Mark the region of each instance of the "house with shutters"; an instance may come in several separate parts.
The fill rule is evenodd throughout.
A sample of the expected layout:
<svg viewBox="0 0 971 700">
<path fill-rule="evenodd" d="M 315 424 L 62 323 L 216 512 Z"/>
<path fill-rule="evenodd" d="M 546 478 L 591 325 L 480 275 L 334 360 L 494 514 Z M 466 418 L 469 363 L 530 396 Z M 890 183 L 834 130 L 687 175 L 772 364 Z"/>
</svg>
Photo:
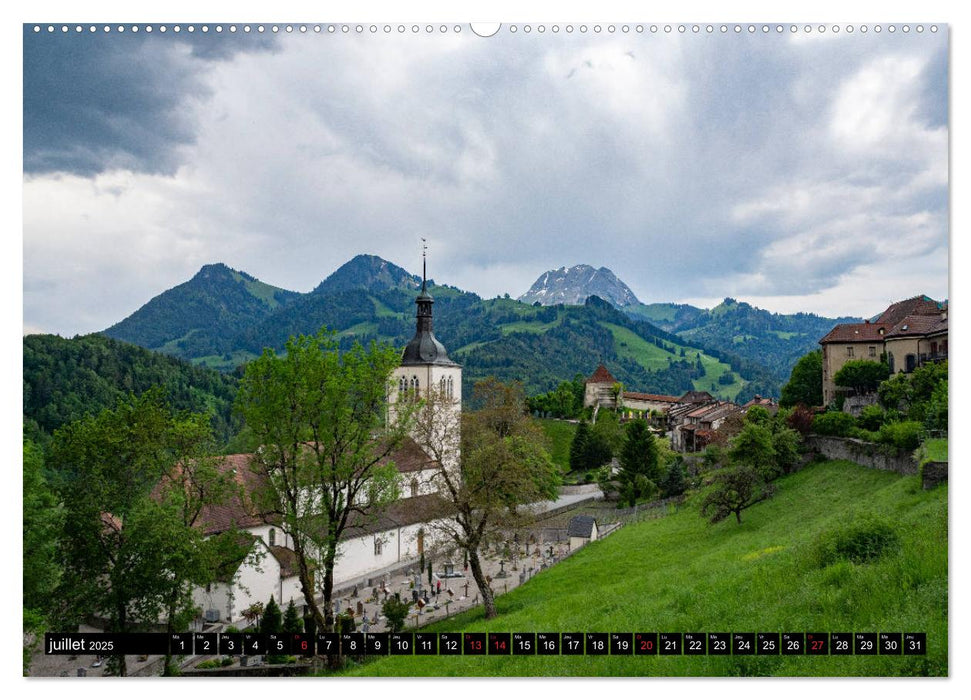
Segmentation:
<svg viewBox="0 0 971 700">
<path fill-rule="evenodd" d="M 823 358 L 822 377 L 824 405 L 829 405 L 841 392 L 834 379 L 837 372 L 850 360 L 867 360 L 887 363 L 892 373 L 909 373 L 924 363 L 945 361 L 948 356 L 948 329 L 947 306 L 924 295 L 920 295 L 890 305 L 887 309 L 874 319 L 854 324 L 839 324 L 820 340 Z"/>
</svg>

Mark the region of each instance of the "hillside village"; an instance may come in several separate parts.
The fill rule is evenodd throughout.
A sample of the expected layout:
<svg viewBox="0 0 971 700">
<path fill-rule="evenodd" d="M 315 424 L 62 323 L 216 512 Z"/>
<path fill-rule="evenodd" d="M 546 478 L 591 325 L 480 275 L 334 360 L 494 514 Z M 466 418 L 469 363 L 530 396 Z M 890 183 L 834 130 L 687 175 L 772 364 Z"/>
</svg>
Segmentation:
<svg viewBox="0 0 971 700">
<path fill-rule="evenodd" d="M 455 515 L 448 499 L 443 497 L 442 473 L 457 472 L 460 459 L 458 435 L 450 436 L 445 450 L 424 443 L 421 435 L 414 431 L 383 459 L 397 471 L 402 485 L 402 497 L 372 512 L 353 514 L 342 534 L 333 577 L 335 618 L 345 615 L 357 624 L 383 629 L 379 603 L 406 585 L 414 604 L 427 607 L 425 622 L 435 618 L 444 581 L 449 602 L 458 610 L 479 604 L 479 596 L 468 590 L 467 557 L 461 574 L 455 548 L 446 549 L 432 536 L 438 525 Z M 282 608 L 294 606 L 301 617 L 308 615 L 294 542 L 285 520 L 264 508 L 253 495 L 270 490 L 268 472 L 258 469 L 259 453 L 239 453 L 215 458 L 216 470 L 237 487 L 229 500 L 203 507 L 194 525 L 206 538 L 236 532 L 240 555 L 224 564 L 209 583 L 194 588 L 191 595 L 198 613 L 190 629 L 223 630 L 249 626 L 270 599 Z M 583 408 L 594 425 L 604 411 L 627 423 L 642 421 L 677 454 L 705 452 L 728 421 L 742 425 L 756 406 L 768 417 L 780 412 L 778 400 L 757 395 L 742 405 L 715 397 L 706 391 L 692 390 L 678 396 L 626 390 L 602 361 L 584 382 Z M 922 296 L 893 304 L 871 323 L 839 324 L 821 339 L 824 406 L 847 391 L 833 381 L 847 361 L 857 358 L 886 361 L 890 374 L 909 374 L 922 366 L 947 360 L 947 307 Z M 462 366 L 452 359 L 433 331 L 432 298 L 423 283 L 418 295 L 415 331 L 390 379 L 388 420 L 417 400 L 435 400 L 436 420 L 455 424 L 463 409 Z M 533 554 L 531 574 L 549 566 L 585 544 L 616 529 L 581 513 L 570 520 L 569 525 L 555 541 L 533 540 L 523 555 Z M 536 505 L 538 512 L 558 512 L 605 495 L 591 486 L 562 492 L 560 500 Z M 508 576 L 501 557 L 489 557 L 491 576 Z M 428 571 L 428 588 L 423 584 L 426 558 L 437 560 L 438 571 Z M 108 513 L 105 523 L 120 530 L 123 524 Z M 453 576 L 465 582 L 463 593 L 457 596 Z M 503 589 L 527 579 L 525 571 Z"/>
</svg>

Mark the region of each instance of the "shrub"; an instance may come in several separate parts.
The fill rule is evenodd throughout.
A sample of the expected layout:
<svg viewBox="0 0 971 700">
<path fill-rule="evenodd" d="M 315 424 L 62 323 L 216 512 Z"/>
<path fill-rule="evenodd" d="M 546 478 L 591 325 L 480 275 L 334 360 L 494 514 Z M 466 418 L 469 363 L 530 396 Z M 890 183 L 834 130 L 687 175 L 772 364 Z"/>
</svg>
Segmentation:
<svg viewBox="0 0 971 700">
<path fill-rule="evenodd" d="M 920 445 L 920 434 L 923 427 L 922 423 L 915 421 L 901 421 L 903 422 L 889 423 L 881 426 L 879 432 L 879 441 L 904 450 L 914 450 Z"/>
<path fill-rule="evenodd" d="M 789 427 L 804 435 L 808 434 L 811 430 L 814 417 L 812 411 L 800 404 L 793 409 L 786 417 L 786 421 Z"/>
<path fill-rule="evenodd" d="M 822 568 L 841 561 L 848 561 L 858 564 L 864 564 L 874 560 L 888 552 L 899 547 L 899 537 L 892 527 L 886 522 L 873 516 L 863 516 L 839 528 L 821 533 L 814 541 L 811 550 L 811 559 L 817 567 Z"/>
<path fill-rule="evenodd" d="M 877 431 L 885 421 L 885 411 L 878 405 L 871 405 L 863 408 L 861 414 L 857 420 L 858 425 L 862 428 L 869 431 Z"/>
<path fill-rule="evenodd" d="M 813 429 L 817 434 L 843 437 L 847 437 L 856 424 L 855 420 L 851 415 L 840 412 L 828 412 L 816 416 L 813 421 Z"/>
</svg>

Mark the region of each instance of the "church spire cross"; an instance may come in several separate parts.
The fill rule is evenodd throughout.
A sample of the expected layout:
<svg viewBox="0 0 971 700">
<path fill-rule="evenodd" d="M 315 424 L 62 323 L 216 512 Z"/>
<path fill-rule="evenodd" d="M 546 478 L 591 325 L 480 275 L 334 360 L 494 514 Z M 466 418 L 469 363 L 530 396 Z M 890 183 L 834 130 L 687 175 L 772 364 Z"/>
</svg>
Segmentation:
<svg viewBox="0 0 971 700">
<path fill-rule="evenodd" d="M 425 238 L 421 238 L 422 244 L 423 269 L 422 286 L 422 292 L 426 292 L 427 266 L 427 243 Z"/>
</svg>

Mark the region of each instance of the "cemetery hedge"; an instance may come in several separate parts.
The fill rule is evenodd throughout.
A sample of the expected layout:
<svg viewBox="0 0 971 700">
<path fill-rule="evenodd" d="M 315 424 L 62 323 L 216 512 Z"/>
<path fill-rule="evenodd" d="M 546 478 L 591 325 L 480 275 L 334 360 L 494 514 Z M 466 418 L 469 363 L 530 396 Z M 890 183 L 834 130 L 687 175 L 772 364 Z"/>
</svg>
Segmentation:
<svg viewBox="0 0 971 700">
<path fill-rule="evenodd" d="M 712 526 L 698 516 L 699 493 L 665 518 L 630 525 L 591 545 L 497 600 L 499 617 L 487 623 L 478 609 L 426 627 L 422 631 L 533 632 L 744 631 L 862 631 L 927 632 L 927 656 L 630 656 L 386 657 L 348 670 L 347 675 L 376 676 L 942 676 L 948 675 L 947 486 L 924 492 L 916 477 L 866 469 L 847 461 L 825 461 L 778 480 L 777 496 L 748 510 L 741 525 L 730 519 Z M 840 536 L 846 521 L 871 518 L 888 525 L 895 545 L 861 563 L 840 555 L 819 559 L 819 542 Z"/>
</svg>

